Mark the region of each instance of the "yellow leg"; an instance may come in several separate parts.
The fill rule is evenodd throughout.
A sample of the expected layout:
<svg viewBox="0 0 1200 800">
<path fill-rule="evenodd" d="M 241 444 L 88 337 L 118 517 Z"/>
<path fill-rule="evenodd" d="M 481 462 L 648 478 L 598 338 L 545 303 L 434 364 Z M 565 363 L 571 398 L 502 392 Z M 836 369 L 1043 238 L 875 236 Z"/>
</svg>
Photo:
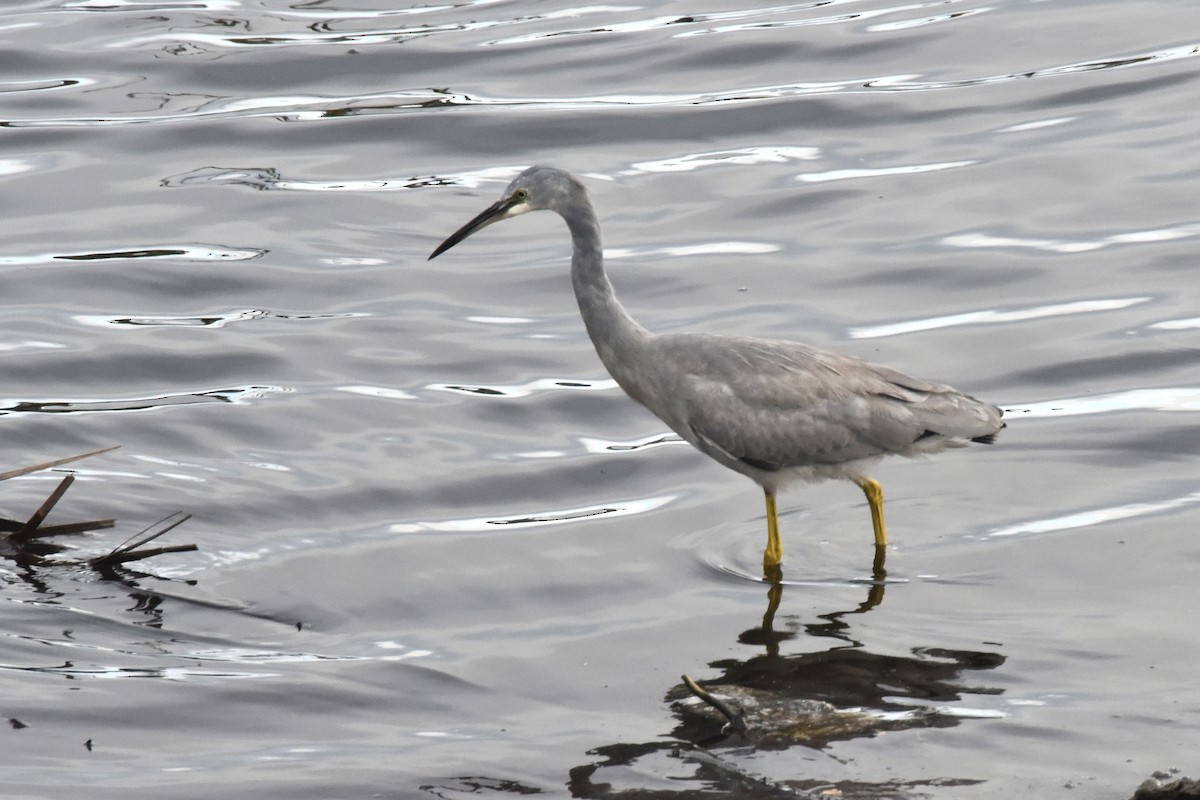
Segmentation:
<svg viewBox="0 0 1200 800">
<path fill-rule="evenodd" d="M 857 484 L 863 491 L 869 503 L 872 519 L 876 548 L 885 547 L 887 543 L 883 515 L 883 494 L 881 485 L 873 479 L 865 478 L 854 479 Z"/>
<path fill-rule="evenodd" d="M 764 490 L 765 494 L 766 504 L 768 535 L 768 542 L 764 552 L 763 563 L 765 568 L 778 566 L 782 561 L 783 550 L 779 534 L 776 509 L 775 494 L 769 490 Z"/>
</svg>

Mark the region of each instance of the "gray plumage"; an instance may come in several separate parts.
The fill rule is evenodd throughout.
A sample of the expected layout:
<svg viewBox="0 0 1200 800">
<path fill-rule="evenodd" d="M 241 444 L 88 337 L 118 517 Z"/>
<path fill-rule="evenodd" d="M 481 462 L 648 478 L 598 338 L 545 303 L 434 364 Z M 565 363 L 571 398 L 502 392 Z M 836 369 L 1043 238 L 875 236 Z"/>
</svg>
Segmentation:
<svg viewBox="0 0 1200 800">
<path fill-rule="evenodd" d="M 573 240 L 571 276 L 581 315 L 602 362 L 620 386 L 690 443 L 720 463 L 753 479 L 763 487 L 767 498 L 769 543 L 763 564 L 777 565 L 782 555 L 775 517 L 774 493 L 793 479 L 848 478 L 863 488 L 871 505 L 877 547 L 885 546 L 881 489 L 862 470 L 884 455 L 918 456 L 973 441 L 989 443 L 1003 426 L 1000 409 L 945 386 L 913 378 L 884 366 L 794 342 L 698 333 L 655 335 L 636 322 L 620 304 L 604 271 L 599 224 L 584 186 L 563 170 L 540 166 L 527 169 L 508 186 L 501 199 L 450 237 L 429 256 L 433 258 L 490 223 L 533 210 L 553 210 L 565 219 Z"/>
</svg>

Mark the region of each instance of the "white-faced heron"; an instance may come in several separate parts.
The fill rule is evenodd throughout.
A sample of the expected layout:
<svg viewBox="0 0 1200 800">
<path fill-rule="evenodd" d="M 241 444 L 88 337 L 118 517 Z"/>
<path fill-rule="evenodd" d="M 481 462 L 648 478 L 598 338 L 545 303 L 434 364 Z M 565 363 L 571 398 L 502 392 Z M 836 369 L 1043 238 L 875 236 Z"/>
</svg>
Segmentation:
<svg viewBox="0 0 1200 800">
<path fill-rule="evenodd" d="M 871 510 L 878 564 L 886 545 L 881 486 L 863 471 L 884 455 L 918 456 L 973 442 L 990 443 L 1004 426 L 1000 409 L 945 386 L 913 378 L 884 366 L 794 342 L 701 333 L 653 334 L 634 320 L 619 302 L 604 269 L 599 223 L 583 184 L 569 172 L 537 165 L 524 171 L 507 187 L 500 199 L 440 244 L 429 257 L 434 258 L 487 225 L 531 211 L 552 210 L 564 218 L 573 240 L 571 277 L 582 318 L 602 362 L 619 385 L 689 443 L 723 465 L 752 479 L 765 490 L 768 536 L 763 567 L 775 568 L 783 558 L 776 511 L 776 492 L 790 481 L 842 478 L 854 481 L 864 492 Z"/>
</svg>

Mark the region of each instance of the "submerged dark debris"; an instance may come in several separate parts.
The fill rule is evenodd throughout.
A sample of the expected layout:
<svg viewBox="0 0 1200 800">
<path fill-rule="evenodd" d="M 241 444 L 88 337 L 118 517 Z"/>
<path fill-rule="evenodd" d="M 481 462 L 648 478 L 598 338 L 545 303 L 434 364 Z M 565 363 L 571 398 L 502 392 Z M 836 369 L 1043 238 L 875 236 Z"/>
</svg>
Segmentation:
<svg viewBox="0 0 1200 800">
<path fill-rule="evenodd" d="M 86 566 L 103 572 L 124 564 L 170 553 L 199 550 L 196 544 L 173 545 L 149 548 L 143 547 L 190 519 L 190 514 L 176 512 L 137 533 L 106 554 L 82 560 L 49 559 L 67 548 L 49 541 L 53 537 L 79 534 L 115 527 L 115 519 L 100 519 L 64 524 L 46 525 L 45 520 L 74 482 L 75 474 L 66 474 L 32 515 L 23 520 L 0 517 L 0 556 L 32 565 L 59 565 Z M 0 481 L 50 469 L 115 450 L 116 446 L 19 468 L 0 473 Z"/>
<path fill-rule="evenodd" d="M 1174 770 L 1167 772 L 1157 772 L 1140 786 L 1133 795 L 1132 800 L 1195 800 L 1200 798 L 1200 780 L 1196 780 L 1186 777 L 1177 777 Z"/>
</svg>

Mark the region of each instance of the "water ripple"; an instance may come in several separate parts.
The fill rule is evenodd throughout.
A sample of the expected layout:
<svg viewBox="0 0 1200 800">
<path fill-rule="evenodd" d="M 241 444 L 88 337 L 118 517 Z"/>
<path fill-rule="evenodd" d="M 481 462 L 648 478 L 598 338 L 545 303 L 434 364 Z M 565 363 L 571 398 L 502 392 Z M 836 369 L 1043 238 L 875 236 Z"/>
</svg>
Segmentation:
<svg viewBox="0 0 1200 800">
<path fill-rule="evenodd" d="M 656 256 L 679 257 L 687 257 L 703 255 L 736 255 L 740 254 L 755 255 L 782 251 L 782 246 L 760 242 L 738 241 L 717 241 L 690 245 L 659 247 L 625 248 L 604 248 L 604 257 L 608 260 L 631 258 L 642 260 Z"/>
<path fill-rule="evenodd" d="M 42 667 L 35 667 L 0 664 L 0 670 L 61 675 L 73 678 L 82 677 L 110 679 L 145 678 L 156 678 L 175 681 L 201 679 L 236 679 L 277 678 L 281 676 L 277 673 L 255 672 L 238 672 L 223 670 L 213 670 L 191 667 L 123 667 L 99 665 L 83 667 L 67 662 L 61 665 Z"/>
<path fill-rule="evenodd" d="M 241 185 L 264 191 L 353 192 L 387 191 L 424 188 L 434 186 L 452 186 L 476 188 L 489 183 L 506 182 L 522 170 L 523 166 L 503 166 L 445 175 L 416 176 L 390 179 L 321 181 L 284 178 L 276 169 L 267 167 L 227 168 L 210 166 L 166 178 L 160 184 L 165 187 L 183 187 L 197 185 L 217 185 L 224 184 Z"/>
<path fill-rule="evenodd" d="M 94 86 L 99 82 L 89 78 L 44 78 L 35 80 L 19 81 L 0 81 L 0 94 L 13 94 L 18 93 L 55 91 L 68 88 Z"/>
<path fill-rule="evenodd" d="M 494 530 L 499 527 L 538 527 L 568 523 L 595 517 L 617 517 L 643 513 L 655 510 L 676 499 L 675 494 L 654 497 L 560 510 L 550 510 L 509 516 L 403 523 L 393 523 L 388 530 L 393 533 L 414 533 L 424 531 L 449 532 L 478 532 Z"/>
<path fill-rule="evenodd" d="M 494 97 L 446 88 L 424 88 L 349 95 L 293 95 L 214 98 L 200 95 L 163 95 L 153 98 L 164 107 L 183 106 L 176 111 L 95 117 L 67 117 L 0 120 L 0 127 L 83 127 L 184 122 L 202 118 L 270 118 L 284 122 L 307 121 L 453 107 L 497 107 L 515 109 L 571 111 L 637 107 L 659 108 L 773 101 L 797 97 L 841 93 L 884 93 L 957 89 L 1035 78 L 1129 68 L 1200 56 L 1200 44 L 1192 43 L 1168 48 L 991 76 L 939 81 L 923 80 L 920 74 L 891 75 L 732 88 L 720 91 L 657 93 L 551 97 Z M 275 37 L 262 37 L 262 43 L 278 44 Z"/>
<path fill-rule="evenodd" d="M 682 438 L 673 433 L 664 433 L 629 441 L 612 441 L 586 437 L 579 440 L 587 452 L 594 453 L 629 452 L 652 448 L 663 445 L 682 443 Z"/>
<path fill-rule="evenodd" d="M 877 338 L 965 325 L 999 324 L 1124 309 L 1151 301 L 1153 297 L 1133 297 L 1086 300 L 1006 310 L 986 309 L 944 316 L 925 318 L 851 329 L 848 336 L 856 339 Z"/>
<path fill-rule="evenodd" d="M 671 29 L 681 29 L 671 38 L 678 38 L 759 31 L 775 31 L 793 28 L 856 22 L 879 17 L 961 2 L 963 0 L 936 0 L 868 10 L 853 10 L 838 14 L 788 19 L 767 19 L 782 14 L 791 14 L 852 4 L 859 0 L 812 0 L 803 3 L 684 15 L 666 15 L 642 19 L 624 20 L 620 22 L 523 35 L 489 41 L 490 45 L 522 44 L 552 37 L 621 33 L 637 33 Z M 923 17 L 894 24 L 908 27 L 959 18 L 992 10 L 985 8 Z M 633 9 L 611 8 L 606 10 L 620 11 Z"/>
<path fill-rule="evenodd" d="M 435 384 L 427 385 L 427 389 L 473 395 L 511 399 L 528 397 L 536 393 L 564 389 L 588 391 L 607 391 L 617 388 L 615 380 L 584 380 L 544 378 L 532 381 L 526 384 L 489 386 L 479 385 Z"/>
<path fill-rule="evenodd" d="M 387 399 L 410 400 L 416 400 L 416 396 L 403 390 L 387 387 L 364 385 L 352 385 L 336 387 L 338 391 L 367 396 Z"/>
<path fill-rule="evenodd" d="M 22 414 L 87 413 L 148 411 L 173 406 L 208 403 L 239 404 L 259 399 L 269 394 L 289 391 L 283 387 L 273 386 L 251 385 L 136 398 L 72 400 L 0 400 L 0 416 Z"/>
<path fill-rule="evenodd" d="M 0 341 L 0 353 L 11 352 L 19 350 L 32 349 L 63 349 L 68 346 L 64 344 L 34 340 L 24 340 L 20 341 Z"/>
<path fill-rule="evenodd" d="M 1023 418 L 1058 417 L 1132 411 L 1144 411 L 1193 412 L 1200 411 L 1200 385 L 1149 389 L 1141 389 L 1044 401 L 1020 405 L 1005 409 L 1006 414 L 1019 414 Z"/>
<path fill-rule="evenodd" d="M 300 31 L 291 26 L 275 33 L 250 34 L 241 32 L 183 31 L 175 30 L 123 39 L 109 44 L 113 48 L 157 47 L 172 55 L 190 55 L 211 48 L 222 50 L 269 47 L 302 47 L 391 45 L 443 34 L 458 34 L 560 19 L 574 20 L 582 16 L 635 10 L 631 7 L 613 6 L 584 6 L 504 18 L 432 23 L 378 29 L 354 28 L 339 31 L 338 23 L 347 21 L 378 20 L 452 10 L 466 10 L 472 7 L 500 4 L 502 0 L 474 0 L 464 3 L 403 9 L 370 10 L 322 9 L 312 11 L 296 8 L 272 11 L 273 16 L 282 21 L 292 18 L 311 21 Z M 92 0 L 88 6 L 113 5 L 126 5 L 121 1 Z M 484 44 L 499 44 L 504 40 L 495 40 Z M 177 4 L 168 3 L 167 8 L 178 8 Z M 235 10 L 221 5 L 220 10 Z M 592 30 L 604 28 L 598 24 Z"/>
<path fill-rule="evenodd" d="M 717 165 L 735 165 L 742 166 L 766 163 L 785 163 L 791 161 L 818 160 L 821 156 L 820 148 L 808 146 L 759 146 L 704 152 L 635 163 L 628 169 L 620 171 L 622 175 L 635 175 L 647 173 L 662 173 L 685 172 Z"/>
<path fill-rule="evenodd" d="M 1169 330 L 1183 330 L 1200 329 L 1200 317 L 1169 320 L 1164 320 L 1147 326 L 1152 329 Z"/>
<path fill-rule="evenodd" d="M 1172 226 L 1130 231 L 1091 238 L 1061 239 L 1034 238 L 985 232 L 973 232 L 951 235 L 940 239 L 944 246 L 970 249 L 995 248 L 1029 249 L 1062 254 L 1089 252 L 1117 245 L 1153 243 L 1170 241 L 1200 236 L 1200 223 L 1190 222 Z"/>
<path fill-rule="evenodd" d="M 808 173 L 797 176 L 797 180 L 804 182 L 812 183 L 861 178 L 870 178 L 883 176 L 917 174 L 971 166 L 979 162 L 973 160 L 896 166 L 892 167 L 848 169 L 840 169 L 817 173 Z"/>
<path fill-rule="evenodd" d="M 1138 502 L 1092 509 L 1076 512 L 1058 517 L 1026 522 L 995 529 L 987 533 L 987 537 L 1004 537 L 1017 535 L 1055 532 L 1093 526 L 1109 522 L 1141 517 L 1163 514 L 1200 504 L 1200 490 L 1184 495 L 1154 502 Z"/>
<path fill-rule="evenodd" d="M 122 250 L 81 253 L 47 253 L 22 256 L 0 256 L 0 266 L 50 264 L 67 261 L 125 260 L 143 259 L 156 260 L 205 261 L 243 261 L 261 257 L 270 251 L 261 249 L 237 249 L 216 245 L 153 245 Z"/>
<path fill-rule="evenodd" d="M 579 442 L 586 453 L 597 454 L 624 453 L 649 449 L 663 445 L 678 444 L 684 444 L 684 439 L 673 433 L 664 433 L 631 441 L 613 441 L 584 437 L 580 438 Z M 545 459 L 565 457 L 572 454 L 562 451 L 548 450 L 513 453 L 511 457 L 529 459 Z"/>
<path fill-rule="evenodd" d="M 227 312 L 202 315 L 176 315 L 129 317 L 102 315 L 75 315 L 74 319 L 81 324 L 100 327 L 117 326 L 137 328 L 170 327 L 199 327 L 216 329 L 224 327 L 232 323 L 271 318 L 293 320 L 339 319 L 371 316 L 364 312 L 326 313 L 309 313 L 299 314 L 276 312 L 263 309 L 235 309 Z"/>
</svg>

